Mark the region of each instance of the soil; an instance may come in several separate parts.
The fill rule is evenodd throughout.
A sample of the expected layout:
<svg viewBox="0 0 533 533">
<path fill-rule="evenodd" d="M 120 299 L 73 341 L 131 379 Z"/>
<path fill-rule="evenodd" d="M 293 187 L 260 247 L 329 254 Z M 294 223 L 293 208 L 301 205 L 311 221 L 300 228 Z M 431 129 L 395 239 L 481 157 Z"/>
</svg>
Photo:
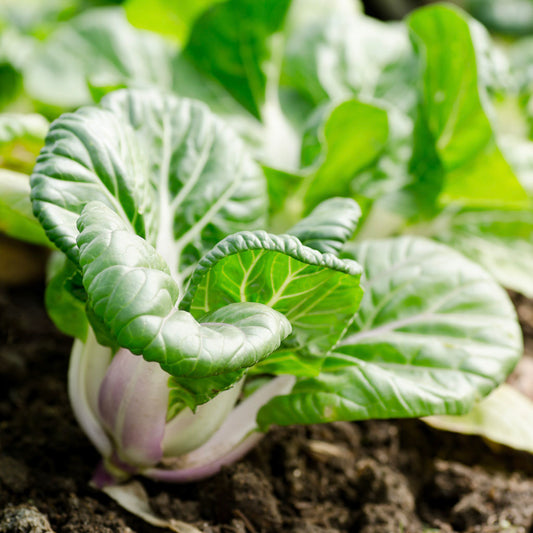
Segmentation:
<svg viewBox="0 0 533 533">
<path fill-rule="evenodd" d="M 152 507 L 163 517 L 185 520 L 207 533 L 326 533 L 349 532 L 374 533 L 464 532 L 473 533 L 533 533 L 533 455 L 490 446 L 480 438 L 439 432 L 416 420 L 347 423 L 274 429 L 247 458 L 207 481 L 185 485 L 168 485 L 145 481 Z M 67 400 L 66 380 L 70 341 L 57 332 L 47 318 L 42 305 L 42 286 L 37 285 L 0 289 L 0 533 L 101 533 L 124 532 L 151 533 L 162 532 L 126 512 L 105 495 L 87 485 L 99 457 L 74 420 Z M 513 295 L 524 329 L 529 362 L 513 378 L 518 383 L 533 384 L 531 370 L 533 358 L 533 303 L 518 295 Z"/>
</svg>

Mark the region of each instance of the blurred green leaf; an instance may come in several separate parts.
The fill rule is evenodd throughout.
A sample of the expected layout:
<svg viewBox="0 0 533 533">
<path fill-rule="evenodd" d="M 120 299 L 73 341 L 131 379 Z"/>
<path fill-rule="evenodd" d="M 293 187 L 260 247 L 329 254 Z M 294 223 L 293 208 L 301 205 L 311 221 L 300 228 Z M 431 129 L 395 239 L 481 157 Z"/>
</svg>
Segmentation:
<svg viewBox="0 0 533 533">
<path fill-rule="evenodd" d="M 488 397 L 477 403 L 469 413 L 459 416 L 432 416 L 422 419 L 429 425 L 438 429 L 459 433 L 479 435 L 493 442 L 528 452 L 533 454 L 533 402 L 528 398 L 509 385 L 503 384 L 491 393 Z"/>
<path fill-rule="evenodd" d="M 424 145 L 425 149 L 415 148 L 414 158 L 423 154 L 430 143 L 434 145 L 434 152 L 442 167 L 440 190 L 437 199 L 440 204 L 458 203 L 479 207 L 525 207 L 529 200 L 519 181 L 498 147 L 493 129 L 487 114 L 488 97 L 478 80 L 478 65 L 470 27 L 472 23 L 459 10 L 444 6 L 433 6 L 418 10 L 409 17 L 408 24 L 423 65 L 422 86 L 419 122 L 424 122 L 425 128 L 420 127 L 415 138 L 415 145 Z"/>
<path fill-rule="evenodd" d="M 153 31 L 174 39 L 181 43 L 186 43 L 192 27 L 197 18 L 208 8 L 225 0 L 127 0 L 124 5 L 124 8 L 128 19 L 135 27 Z"/>
<path fill-rule="evenodd" d="M 266 97 L 267 78 L 271 67 L 271 36 L 281 30 L 291 0 L 267 0 L 260 2 L 253 0 L 229 0 L 203 13 L 194 25 L 186 49 L 187 54 L 202 72 L 217 79 L 237 101 L 256 117 L 261 117 Z"/>
</svg>

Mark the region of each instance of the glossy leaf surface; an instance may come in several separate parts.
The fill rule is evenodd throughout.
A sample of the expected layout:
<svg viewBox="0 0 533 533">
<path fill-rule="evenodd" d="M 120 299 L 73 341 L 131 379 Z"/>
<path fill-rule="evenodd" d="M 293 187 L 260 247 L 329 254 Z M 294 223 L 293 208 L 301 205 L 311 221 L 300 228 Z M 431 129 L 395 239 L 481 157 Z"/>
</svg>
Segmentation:
<svg viewBox="0 0 533 533">
<path fill-rule="evenodd" d="M 362 211 L 354 200 L 347 198 L 332 198 L 321 203 L 305 218 L 300 221 L 287 232 L 298 238 L 302 244 L 323 253 L 332 253 L 337 255 L 345 243 L 351 238 L 354 233 Z"/>
<path fill-rule="evenodd" d="M 220 243 L 202 259 L 191 280 L 191 288 L 184 301 L 194 316 L 199 317 L 236 302 L 257 302 L 271 307 L 286 316 L 293 328 L 293 335 L 288 341 L 292 348 L 320 356 L 325 355 L 335 343 L 358 307 L 362 294 L 359 284 L 361 268 L 355 261 L 343 261 L 331 254 L 324 254 L 302 245 L 297 238 L 287 235 L 277 236 L 261 232 L 234 234 Z"/>
<path fill-rule="evenodd" d="M 492 390 L 511 370 L 521 353 L 522 341 L 514 310 L 504 291 L 479 267 L 446 247 L 418 238 L 406 237 L 348 246 L 345 252 L 346 257 L 355 258 L 363 265 L 365 295 L 356 319 L 324 363 L 321 374 L 315 378 L 299 380 L 290 395 L 274 399 L 262 409 L 258 418 L 260 425 L 322 422 L 334 420 L 351 420 L 371 418 L 414 417 L 438 413 L 456 414 L 468 411 L 478 399 Z"/>
<path fill-rule="evenodd" d="M 54 123 L 47 138 L 47 143 L 38 160 L 32 179 L 32 197 L 35 210 L 50 239 L 76 263 L 78 257 L 76 220 L 87 201 L 97 200 L 106 204 L 130 224 L 135 233 L 146 239 L 164 256 L 176 280 L 180 283 L 187 274 L 182 272 L 193 266 L 204 253 L 226 235 L 242 229 L 255 228 L 263 223 L 267 208 L 266 187 L 261 171 L 248 155 L 238 138 L 202 104 L 152 91 L 125 91 L 117 91 L 103 100 L 100 107 L 83 108 L 72 114 L 66 114 Z"/>
<path fill-rule="evenodd" d="M 107 328 L 120 345 L 150 361 L 156 361 L 170 375 L 201 378 L 239 370 L 253 365 L 273 352 L 290 332 L 290 325 L 283 315 L 266 306 L 251 303 L 231 305 L 215 311 L 203 318 L 205 325 L 199 324 L 188 312 L 176 310 L 179 291 L 178 285 L 172 278 L 164 261 L 152 246 L 131 231 L 131 227 L 110 209 L 100 202 L 91 202 L 84 209 L 78 223 L 80 232 L 78 242 L 84 287 L 88 296 L 88 305 Z"/>
</svg>

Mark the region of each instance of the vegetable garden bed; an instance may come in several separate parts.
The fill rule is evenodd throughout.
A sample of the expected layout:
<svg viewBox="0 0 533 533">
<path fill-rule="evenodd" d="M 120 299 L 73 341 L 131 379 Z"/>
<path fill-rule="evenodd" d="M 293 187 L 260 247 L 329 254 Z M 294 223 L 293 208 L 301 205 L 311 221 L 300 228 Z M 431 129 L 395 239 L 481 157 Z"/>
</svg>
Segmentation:
<svg viewBox="0 0 533 533">
<path fill-rule="evenodd" d="M 163 517 L 185 520 L 206 532 L 265 532 L 310 533 L 359 532 L 364 533 L 411 532 L 530 533 L 533 523 L 533 456 L 524 453 L 487 445 L 482 439 L 438 431 L 417 420 L 346 423 L 273 429 L 245 459 L 209 480 L 185 485 L 169 485 L 146 481 L 152 507 Z M 69 533 L 162 532 L 131 515 L 88 484 L 98 456 L 72 416 L 65 383 L 71 340 L 58 334 L 43 310 L 41 285 L 0 290 L 0 488 L 0 532 Z M 516 296 L 526 338 L 526 358 L 532 359 L 533 338 L 532 301 Z"/>
<path fill-rule="evenodd" d="M 365 15 L 357 0 L 119 0 L 120 6 L 90 8 L 90 0 L 53 0 L 26 13 L 22 0 L 11 0 L 0 13 L 0 532 L 152 531 L 154 525 L 183 533 L 484 532 L 533 533 L 533 39 L 527 36 L 529 25 L 512 14 L 531 0 L 514 0 L 501 12 L 498 1 L 463 0 L 460 5 L 431 5 L 411 12 L 400 22 L 382 22 Z M 504 25 L 497 20 L 504 11 L 511 16 Z"/>
</svg>

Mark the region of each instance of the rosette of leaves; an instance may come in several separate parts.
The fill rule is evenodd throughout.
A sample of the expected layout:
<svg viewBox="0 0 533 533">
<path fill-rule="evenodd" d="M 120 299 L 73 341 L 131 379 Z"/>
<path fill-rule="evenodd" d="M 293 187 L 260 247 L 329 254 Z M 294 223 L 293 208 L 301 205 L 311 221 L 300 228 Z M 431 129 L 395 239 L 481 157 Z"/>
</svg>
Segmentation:
<svg viewBox="0 0 533 533">
<path fill-rule="evenodd" d="M 352 198 L 326 198 L 323 179 L 310 179 L 307 188 L 317 204 L 281 236 L 267 232 L 268 197 L 265 176 L 236 135 L 201 103 L 150 90 L 119 90 L 105 97 L 99 105 L 66 114 L 52 124 L 31 179 L 33 209 L 47 236 L 62 253 L 47 291 L 47 306 L 57 326 L 76 338 L 69 373 L 69 391 L 76 417 L 105 460 L 94 481 L 102 487 L 136 473 L 163 480 L 184 481 L 208 476 L 243 455 L 272 424 L 292 424 L 465 412 L 507 376 L 521 351 L 521 338 L 513 309 L 505 293 L 481 268 L 444 246 L 417 237 L 348 245 L 361 213 Z"/>
</svg>

